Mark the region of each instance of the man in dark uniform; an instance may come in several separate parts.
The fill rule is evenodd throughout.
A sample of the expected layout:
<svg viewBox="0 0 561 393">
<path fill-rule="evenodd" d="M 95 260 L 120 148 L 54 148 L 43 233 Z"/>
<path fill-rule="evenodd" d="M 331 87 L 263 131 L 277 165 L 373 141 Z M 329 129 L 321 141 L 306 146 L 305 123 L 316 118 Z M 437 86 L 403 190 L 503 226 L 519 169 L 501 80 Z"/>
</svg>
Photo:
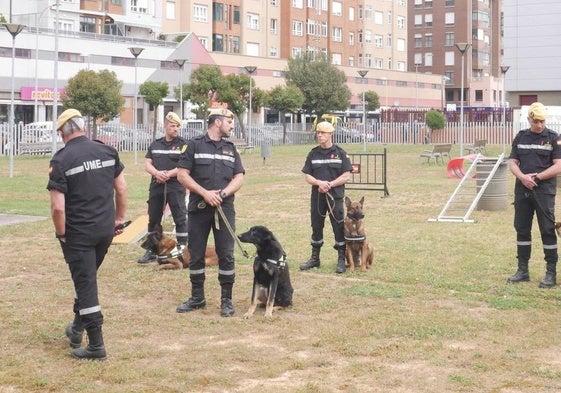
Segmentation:
<svg viewBox="0 0 561 393">
<path fill-rule="evenodd" d="M 515 210 L 514 225 L 517 236 L 517 247 L 518 271 L 506 281 L 510 283 L 526 282 L 530 280 L 528 265 L 531 254 L 531 234 L 534 211 L 536 214 L 541 236 L 546 264 L 546 272 L 545 277 L 539 284 L 539 288 L 550 288 L 556 286 L 556 266 L 558 259 L 558 250 L 554 216 L 557 176 L 561 171 L 561 141 L 557 133 L 545 127 L 546 109 L 541 103 L 533 103 L 528 109 L 528 118 L 531 128 L 520 131 L 514 139 L 509 160 L 509 167 L 512 173 L 516 176 L 514 206 Z"/>
<path fill-rule="evenodd" d="M 221 286 L 221 316 L 228 317 L 234 314 L 234 308 L 232 302 L 232 290 L 235 279 L 235 271 L 234 250 L 235 240 L 229 231 L 219 211 L 221 208 L 231 227 L 235 232 L 234 194 L 242 187 L 245 172 L 239 154 L 234 145 L 225 138 L 229 137 L 234 126 L 233 113 L 226 108 L 210 109 L 207 134 L 190 139 L 185 153 L 181 155 L 178 165 L 178 179 L 190 192 L 188 211 L 189 242 L 188 246 L 191 257 L 190 269 L 191 297 L 177 308 L 177 312 L 182 313 L 204 308 L 206 304 L 204 289 L 205 275 L 205 262 L 204 257 L 210 231 L 212 229 L 219 262 L 218 279 Z"/>
<path fill-rule="evenodd" d="M 164 125 L 165 136 L 154 141 L 149 147 L 145 157 L 145 170 L 152 176 L 149 188 L 148 211 L 148 232 L 154 231 L 156 225 L 160 224 L 166 204 L 168 204 L 175 224 L 175 229 L 178 247 L 176 255 L 181 255 L 187 242 L 187 212 L 185 200 L 186 196 L 185 187 L 180 184 L 177 178 L 177 164 L 180 155 L 187 147 L 186 141 L 178 135 L 181 119 L 174 112 L 170 112 L 165 116 Z M 151 250 L 147 250 L 145 254 L 139 259 L 137 263 L 148 263 L 156 260 L 156 256 Z"/>
<path fill-rule="evenodd" d="M 325 121 L 317 124 L 316 133 L 319 145 L 310 151 L 306 159 L 302 172 L 304 173 L 306 182 L 312 185 L 311 194 L 311 216 L 312 236 L 311 240 L 312 250 L 312 256 L 308 261 L 300 266 L 301 271 L 320 266 L 320 250 L 324 242 L 323 237 L 323 230 L 326 216 L 329 216 L 335 239 L 334 247 L 338 252 L 338 258 L 336 272 L 341 273 L 346 272 L 345 260 L 344 217 L 344 201 L 345 183 L 349 180 L 352 169 L 352 165 L 346 152 L 340 147 L 333 144 L 332 139 L 334 128 L 331 123 Z"/>
<path fill-rule="evenodd" d="M 79 111 L 71 108 L 61 113 L 57 123 L 57 129 L 65 143 L 65 147 L 56 153 L 50 163 L 48 189 L 50 193 L 52 219 L 55 227 L 55 235 L 59 241 L 74 284 L 76 296 L 74 303 L 74 321 L 67 326 L 65 334 L 69 337 L 73 358 L 104 360 L 106 355 L 101 329 L 103 318 L 98 298 L 97 271 L 101 265 L 114 236 L 123 232 L 116 227 L 123 223 L 125 217 L 127 188 L 123 172 L 124 167 L 116 150 L 112 147 L 90 140 L 85 136 L 84 121 Z M 90 340 L 86 348 L 81 348 L 84 328 Z"/>
</svg>

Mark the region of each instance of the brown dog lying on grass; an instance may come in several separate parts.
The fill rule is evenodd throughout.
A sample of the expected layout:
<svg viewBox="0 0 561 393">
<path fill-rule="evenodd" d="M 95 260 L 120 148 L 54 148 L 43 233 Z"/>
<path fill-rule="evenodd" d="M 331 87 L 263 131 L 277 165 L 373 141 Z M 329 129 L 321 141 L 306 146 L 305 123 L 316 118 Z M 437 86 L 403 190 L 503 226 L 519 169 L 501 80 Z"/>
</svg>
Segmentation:
<svg viewBox="0 0 561 393">
<path fill-rule="evenodd" d="M 158 270 L 170 270 L 188 268 L 190 264 L 191 257 L 187 247 L 184 247 L 182 251 L 178 249 L 176 240 L 164 234 L 161 225 L 157 225 L 153 232 L 149 232 L 142 244 L 141 247 L 152 252 L 157 255 Z M 205 254 L 205 266 L 214 266 L 218 265 L 218 258 L 214 246 L 207 246 Z"/>
<path fill-rule="evenodd" d="M 346 244 L 345 258 L 347 267 L 349 268 L 350 272 L 354 272 L 355 266 L 360 266 L 362 273 L 373 263 L 374 252 L 372 245 L 366 241 L 364 225 L 364 214 L 363 209 L 364 197 L 358 202 L 353 202 L 349 197 L 345 197 L 345 201 L 347 213 L 344 220 L 344 233 Z"/>
</svg>

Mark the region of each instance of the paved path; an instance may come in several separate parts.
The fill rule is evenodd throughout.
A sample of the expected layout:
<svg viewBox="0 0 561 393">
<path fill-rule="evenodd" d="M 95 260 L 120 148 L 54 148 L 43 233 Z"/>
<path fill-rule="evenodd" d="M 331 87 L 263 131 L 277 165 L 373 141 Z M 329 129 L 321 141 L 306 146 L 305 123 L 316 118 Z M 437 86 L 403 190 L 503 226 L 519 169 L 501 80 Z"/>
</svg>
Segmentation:
<svg viewBox="0 0 561 393">
<path fill-rule="evenodd" d="M 0 226 L 7 225 L 29 222 L 37 221 L 46 219 L 46 217 L 38 216 L 21 215 L 3 214 L 0 213 Z"/>
</svg>

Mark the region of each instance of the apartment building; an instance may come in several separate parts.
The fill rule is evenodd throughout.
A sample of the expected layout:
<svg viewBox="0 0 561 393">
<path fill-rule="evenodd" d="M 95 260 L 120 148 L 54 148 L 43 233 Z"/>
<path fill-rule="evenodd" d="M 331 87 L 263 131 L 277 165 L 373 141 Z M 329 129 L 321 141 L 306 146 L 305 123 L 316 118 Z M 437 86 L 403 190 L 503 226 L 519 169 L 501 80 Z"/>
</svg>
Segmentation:
<svg viewBox="0 0 561 393">
<path fill-rule="evenodd" d="M 63 89 L 68 79 L 81 69 L 111 69 L 122 80 L 126 106 L 120 121 L 130 122 L 135 87 L 147 80 L 169 82 L 171 94 L 166 99 L 166 110 L 179 108 L 173 91 L 180 81 L 188 82 L 192 70 L 202 64 L 219 65 L 224 73 L 242 73 L 248 65 L 256 67 L 254 74 L 255 86 L 265 90 L 284 83 L 283 73 L 291 56 L 302 52 L 330 54 L 333 62 L 345 73 L 352 97 L 347 115 L 360 122 L 362 116 L 362 92 L 372 90 L 376 91 L 384 108 L 442 107 L 440 76 L 426 73 L 417 75 L 407 70 L 407 4 L 405 0 L 338 1 L 316 0 L 221 0 L 57 0 L 0 0 L 0 12 L 6 19 L 27 26 L 13 43 L 16 49 L 14 76 L 16 108 L 16 118 L 25 122 L 50 119 L 52 101 L 46 100 L 30 102 L 27 92 L 41 93 L 44 89 L 54 96 L 54 78 L 58 83 L 58 90 Z M 9 96 L 12 38 L 6 31 L 0 38 L 0 85 L 0 118 L 5 121 Z M 135 62 L 128 48 L 139 46 L 145 49 Z M 138 119 L 145 120 L 147 108 L 140 101 Z M 263 111 L 256 115 L 255 122 L 269 119 L 268 114 Z M 187 60 L 181 71 L 175 63 L 176 58 Z M 136 64 L 138 71 L 137 81 L 131 69 Z M 368 71 L 364 78 L 360 77 L 358 71 Z"/>
<path fill-rule="evenodd" d="M 449 107 L 459 106 L 461 98 L 461 84 L 462 54 L 455 44 L 469 43 L 464 52 L 464 105 L 470 107 L 501 107 L 503 102 L 504 76 L 501 71 L 502 39 L 502 19 L 501 14 L 502 0 L 410 0 L 408 7 L 409 26 L 408 37 L 408 70 L 421 74 L 428 73 L 442 75 L 445 86 L 445 102 Z"/>
</svg>

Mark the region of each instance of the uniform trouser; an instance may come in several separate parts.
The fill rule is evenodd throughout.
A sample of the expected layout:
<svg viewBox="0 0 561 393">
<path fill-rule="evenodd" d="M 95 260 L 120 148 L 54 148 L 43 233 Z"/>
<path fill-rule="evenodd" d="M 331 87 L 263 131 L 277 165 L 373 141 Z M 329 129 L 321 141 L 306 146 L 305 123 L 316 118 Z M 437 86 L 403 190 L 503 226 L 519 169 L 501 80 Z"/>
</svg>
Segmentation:
<svg viewBox="0 0 561 393">
<path fill-rule="evenodd" d="M 231 298 L 231 290 L 232 286 L 235 281 L 235 272 L 234 249 L 235 241 L 216 209 L 209 206 L 204 207 L 206 208 L 189 212 L 188 226 L 189 230 L 189 241 L 188 248 L 191 256 L 190 271 L 190 279 L 194 292 L 195 288 L 201 289 L 204 285 L 205 277 L 205 253 L 209 235 L 212 228 L 219 265 L 218 268 L 218 281 L 223 288 L 229 288 L 229 295 Z M 223 204 L 222 209 L 234 232 L 235 232 L 235 212 L 233 204 Z M 223 292 L 223 297 L 228 297 L 228 292 L 225 296 Z"/>
<path fill-rule="evenodd" d="M 68 265 L 74 285 L 76 295 L 73 310 L 75 314 L 82 322 L 85 328 L 97 327 L 103 325 L 103 317 L 98 298 L 97 271 L 102 263 L 114 236 L 108 236 L 76 239 L 68 238 L 66 243 L 60 242 L 64 257 Z"/>
<path fill-rule="evenodd" d="M 514 225 L 517 236 L 517 247 L 518 259 L 520 262 L 527 263 L 531 255 L 531 235 L 534 212 L 536 214 L 544 251 L 544 258 L 547 263 L 555 263 L 558 261 L 557 242 L 554 213 L 555 205 L 555 195 L 547 194 L 541 194 L 529 191 L 524 193 L 516 193 L 514 203 L 515 208 Z"/>
<path fill-rule="evenodd" d="M 161 223 L 164 209 L 165 208 L 164 203 L 168 204 L 174 221 L 177 240 L 179 244 L 185 245 L 187 242 L 187 211 L 185 202 L 186 192 L 184 188 L 182 189 L 170 190 L 165 194 L 162 192 L 150 192 L 148 203 L 148 216 L 149 214 L 148 231 L 150 232 L 154 231 L 155 226 Z"/>
<path fill-rule="evenodd" d="M 337 249 L 345 245 L 344 232 L 344 203 L 342 198 L 333 199 L 325 194 L 313 190 L 311 194 L 311 211 L 310 209 L 311 216 L 312 236 L 311 241 L 312 245 L 317 246 L 323 245 L 323 232 L 326 216 L 329 215 L 330 221 L 334 235 L 335 241 L 335 248 Z"/>
</svg>

